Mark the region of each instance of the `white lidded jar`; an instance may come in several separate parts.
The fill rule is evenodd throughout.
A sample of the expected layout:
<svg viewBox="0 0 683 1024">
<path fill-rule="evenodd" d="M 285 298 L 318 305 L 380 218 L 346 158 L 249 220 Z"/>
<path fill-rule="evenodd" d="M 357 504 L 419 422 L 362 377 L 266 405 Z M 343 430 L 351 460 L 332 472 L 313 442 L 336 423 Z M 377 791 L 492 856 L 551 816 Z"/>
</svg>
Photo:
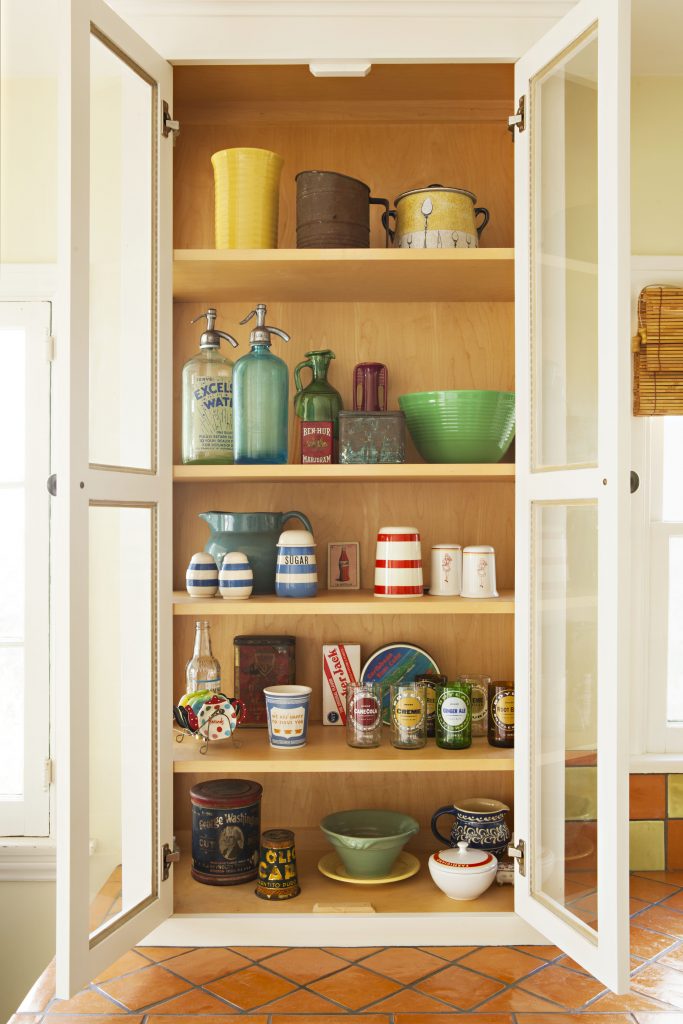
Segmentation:
<svg viewBox="0 0 683 1024">
<path fill-rule="evenodd" d="M 428 864 L 432 880 L 452 900 L 472 900 L 483 894 L 493 882 L 498 868 L 498 860 L 494 855 L 480 850 L 470 849 L 467 842 L 459 841 L 456 849 L 451 848 L 439 851 L 430 856 Z"/>
</svg>

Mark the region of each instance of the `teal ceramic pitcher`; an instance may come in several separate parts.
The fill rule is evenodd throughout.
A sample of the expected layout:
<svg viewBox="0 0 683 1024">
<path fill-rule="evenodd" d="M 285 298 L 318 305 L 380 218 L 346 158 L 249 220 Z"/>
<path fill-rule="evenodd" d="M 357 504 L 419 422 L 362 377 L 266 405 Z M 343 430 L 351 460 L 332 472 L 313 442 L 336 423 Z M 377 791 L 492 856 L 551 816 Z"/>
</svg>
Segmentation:
<svg viewBox="0 0 683 1024">
<path fill-rule="evenodd" d="M 312 532 L 311 522 L 303 513 L 296 511 L 276 513 L 251 512 L 239 513 L 211 511 L 199 515 L 209 526 L 210 536 L 204 550 L 213 556 L 217 565 L 221 565 L 223 556 L 230 551 L 239 551 L 245 553 L 252 568 L 254 576 L 253 594 L 274 593 L 278 537 L 289 519 L 298 519 L 306 531 Z"/>
</svg>

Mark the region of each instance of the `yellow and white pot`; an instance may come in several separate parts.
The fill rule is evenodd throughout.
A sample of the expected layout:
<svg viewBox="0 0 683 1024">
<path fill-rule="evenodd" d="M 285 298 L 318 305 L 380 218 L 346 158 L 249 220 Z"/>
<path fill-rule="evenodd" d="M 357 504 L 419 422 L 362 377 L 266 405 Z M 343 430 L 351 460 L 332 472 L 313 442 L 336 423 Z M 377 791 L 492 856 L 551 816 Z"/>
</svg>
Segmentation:
<svg viewBox="0 0 683 1024">
<path fill-rule="evenodd" d="M 395 199 L 395 209 L 383 215 L 383 222 L 389 233 L 395 248 L 471 248 L 478 247 L 480 236 L 489 219 L 489 211 L 485 208 L 476 206 L 476 196 L 467 190 L 434 184 L 421 189 L 415 189 L 404 192 Z M 395 229 L 389 227 L 388 218 L 395 218 Z M 476 220 L 481 214 L 482 220 L 478 225 Z"/>
</svg>

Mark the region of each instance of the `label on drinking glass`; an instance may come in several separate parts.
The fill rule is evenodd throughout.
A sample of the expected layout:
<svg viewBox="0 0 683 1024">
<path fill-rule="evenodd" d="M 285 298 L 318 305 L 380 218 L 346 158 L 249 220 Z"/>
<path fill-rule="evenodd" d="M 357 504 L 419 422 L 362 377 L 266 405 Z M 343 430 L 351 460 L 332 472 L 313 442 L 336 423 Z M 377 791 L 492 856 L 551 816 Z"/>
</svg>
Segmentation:
<svg viewBox="0 0 683 1024">
<path fill-rule="evenodd" d="M 508 728 L 514 725 L 514 691 L 505 691 L 494 696 L 492 701 L 491 712 L 492 718 L 496 725 L 502 728 Z"/>
<path fill-rule="evenodd" d="M 424 712 L 424 704 L 417 696 L 407 695 L 400 695 L 395 699 L 393 708 L 394 720 L 397 726 L 401 728 L 412 729 L 417 729 L 421 724 Z"/>
<path fill-rule="evenodd" d="M 441 694 L 437 704 L 437 713 L 441 725 L 446 728 L 458 730 L 465 728 L 468 722 L 469 712 L 468 702 L 460 696 Z"/>
<path fill-rule="evenodd" d="M 358 690 L 352 698 L 350 707 L 351 719 L 356 729 L 361 732 L 371 731 L 377 727 L 381 712 L 380 702 L 374 694 Z"/>
</svg>

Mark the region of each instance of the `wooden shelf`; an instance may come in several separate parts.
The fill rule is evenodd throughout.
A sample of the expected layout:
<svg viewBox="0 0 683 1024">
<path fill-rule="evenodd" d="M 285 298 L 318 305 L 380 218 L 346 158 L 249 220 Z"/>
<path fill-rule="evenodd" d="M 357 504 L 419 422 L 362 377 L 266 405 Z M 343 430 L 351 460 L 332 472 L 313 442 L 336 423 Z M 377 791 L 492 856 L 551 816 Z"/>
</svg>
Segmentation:
<svg viewBox="0 0 683 1024">
<path fill-rule="evenodd" d="M 179 832 L 178 837 L 182 860 L 174 868 L 174 914 L 202 915 L 307 914 L 324 909 L 326 913 L 346 913 L 359 904 L 371 905 L 370 912 L 391 914 L 410 913 L 506 913 L 514 910 L 514 887 L 510 885 L 499 886 L 495 883 L 476 901 L 451 901 L 432 882 L 427 865 L 428 856 L 437 848 L 437 843 L 426 835 L 420 836 L 406 848 L 421 860 L 420 870 L 415 876 L 402 882 L 380 885 L 354 885 L 331 880 L 318 871 L 317 864 L 321 857 L 333 849 L 317 829 L 295 829 L 298 880 L 302 891 L 297 898 L 277 904 L 257 898 L 254 893 L 255 882 L 232 886 L 213 886 L 198 882 L 191 877 L 190 834 Z M 283 820 L 278 825 L 287 825 L 286 809 Z"/>
<path fill-rule="evenodd" d="M 290 302 L 357 301 L 361 302 L 496 301 L 512 302 L 514 298 L 514 250 L 506 248 L 478 249 L 405 250 L 395 249 L 314 249 L 232 250 L 181 249 L 174 252 L 174 298 L 179 301 L 240 301 L 251 295 L 264 296 L 268 302 Z"/>
<path fill-rule="evenodd" d="M 515 463 L 494 464 L 393 464 L 371 465 L 302 465 L 298 464 L 272 465 L 175 465 L 173 471 L 173 480 L 177 483 L 213 483 L 276 482 L 296 483 L 363 482 L 493 482 L 513 482 L 515 478 Z"/>
<path fill-rule="evenodd" d="M 404 772 L 408 771 L 435 772 L 514 771 L 514 750 L 492 747 L 485 738 L 475 738 L 470 749 L 451 751 L 437 747 L 434 739 L 429 739 L 426 747 L 414 751 L 398 750 L 390 744 L 388 727 L 383 731 L 382 746 L 367 750 L 352 748 L 346 743 L 344 726 L 309 725 L 307 745 L 297 749 L 275 749 L 269 745 L 267 729 L 237 729 L 236 740 L 241 745 L 237 749 L 230 740 L 210 745 L 206 755 L 200 755 L 195 741 L 186 736 L 181 743 L 174 743 L 174 773 L 293 773 Z"/>
<path fill-rule="evenodd" d="M 280 598 L 273 594 L 254 596 L 247 600 L 231 601 L 218 596 L 211 598 L 192 598 L 184 591 L 174 591 L 173 610 L 175 616 L 199 616 L 226 615 L 234 618 L 257 616 L 343 615 L 450 615 L 454 614 L 475 615 L 491 614 L 514 615 L 514 591 L 501 591 L 499 598 L 469 599 L 458 597 L 432 597 L 427 594 L 420 598 L 397 599 L 375 598 L 371 591 L 340 592 L 323 590 L 313 599 Z"/>
</svg>

